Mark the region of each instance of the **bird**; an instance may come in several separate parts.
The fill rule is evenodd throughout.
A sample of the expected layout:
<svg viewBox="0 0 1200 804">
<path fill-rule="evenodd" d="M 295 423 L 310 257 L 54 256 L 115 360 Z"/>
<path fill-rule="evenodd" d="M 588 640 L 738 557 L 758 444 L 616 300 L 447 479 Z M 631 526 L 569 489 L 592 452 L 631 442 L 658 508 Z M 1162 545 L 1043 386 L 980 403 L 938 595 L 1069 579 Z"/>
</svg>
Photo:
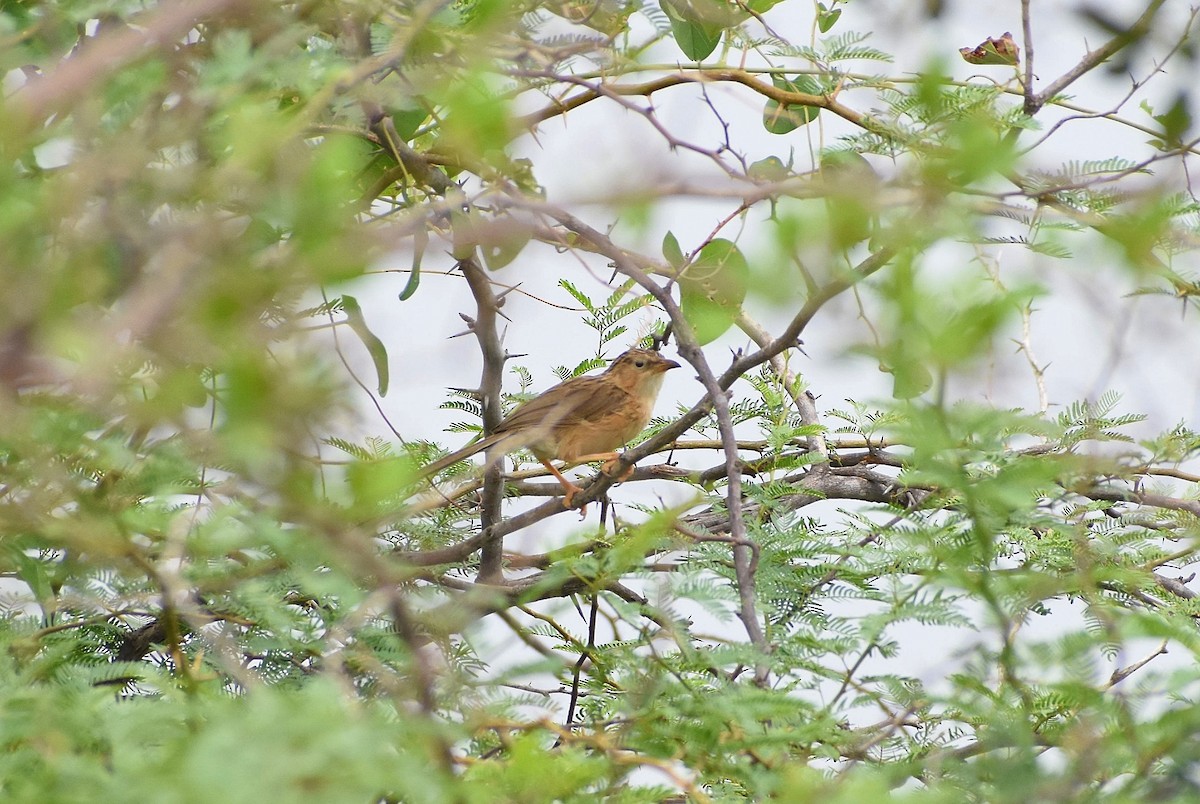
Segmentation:
<svg viewBox="0 0 1200 804">
<path fill-rule="evenodd" d="M 420 473 L 426 477 L 479 452 L 487 451 L 487 465 L 516 450 L 528 447 L 565 490 L 564 506 L 571 508 L 574 495 L 583 489 L 566 478 L 550 461 L 558 458 L 568 466 L 605 460 L 603 471 L 610 472 L 618 455 L 616 451 L 643 430 L 649 420 L 666 372 L 681 365 L 653 350 L 634 348 L 619 355 L 602 374 L 571 378 L 518 405 L 489 435 L 427 465 Z"/>
</svg>

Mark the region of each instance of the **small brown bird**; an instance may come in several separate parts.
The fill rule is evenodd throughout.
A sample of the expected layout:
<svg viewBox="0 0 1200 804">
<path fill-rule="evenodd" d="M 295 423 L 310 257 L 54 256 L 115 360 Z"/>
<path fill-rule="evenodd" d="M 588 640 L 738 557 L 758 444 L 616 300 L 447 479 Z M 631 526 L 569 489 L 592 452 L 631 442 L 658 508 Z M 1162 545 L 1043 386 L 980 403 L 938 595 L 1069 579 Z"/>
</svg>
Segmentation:
<svg viewBox="0 0 1200 804">
<path fill-rule="evenodd" d="M 518 449 L 529 448 L 540 461 L 558 480 L 565 490 L 565 505 L 570 508 L 574 494 L 582 489 L 563 476 L 549 461 L 557 458 L 570 466 L 604 459 L 607 472 L 619 454 L 614 450 L 639 434 L 648 422 L 665 372 L 680 365 L 651 350 L 636 348 L 623 353 L 601 375 L 572 378 L 519 405 L 490 435 L 442 458 L 425 467 L 422 474 L 428 476 L 481 451 L 487 450 L 489 464 Z"/>
</svg>

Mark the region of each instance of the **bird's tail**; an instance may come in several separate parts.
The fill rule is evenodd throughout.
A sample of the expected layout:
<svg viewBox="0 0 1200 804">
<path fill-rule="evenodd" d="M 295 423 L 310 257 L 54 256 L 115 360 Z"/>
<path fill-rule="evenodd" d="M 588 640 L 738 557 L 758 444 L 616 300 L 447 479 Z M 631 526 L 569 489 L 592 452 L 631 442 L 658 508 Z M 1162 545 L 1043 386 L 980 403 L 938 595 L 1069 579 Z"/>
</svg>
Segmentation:
<svg viewBox="0 0 1200 804">
<path fill-rule="evenodd" d="M 490 448 L 512 434 L 508 433 L 497 433 L 478 440 L 423 467 L 420 476 L 424 478 L 431 477 L 438 472 L 454 464 L 480 452 Z"/>
</svg>

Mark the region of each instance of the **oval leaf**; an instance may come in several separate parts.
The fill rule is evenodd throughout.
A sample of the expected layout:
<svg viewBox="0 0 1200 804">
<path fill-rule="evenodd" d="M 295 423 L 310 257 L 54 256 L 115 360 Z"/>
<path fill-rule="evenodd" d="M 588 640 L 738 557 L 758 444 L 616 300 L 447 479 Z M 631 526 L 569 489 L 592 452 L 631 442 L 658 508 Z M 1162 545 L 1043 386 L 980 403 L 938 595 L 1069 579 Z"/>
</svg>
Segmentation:
<svg viewBox="0 0 1200 804">
<path fill-rule="evenodd" d="M 662 247 L 663 256 L 669 265 L 677 269 L 683 267 L 685 260 L 681 248 L 675 235 L 669 230 L 663 238 Z"/>
<path fill-rule="evenodd" d="M 820 111 L 819 107 L 794 104 L 785 106 L 772 99 L 767 102 L 763 114 L 763 125 L 770 132 L 776 134 L 786 134 L 817 119 Z M 802 75 L 790 80 L 781 76 L 774 76 L 772 80 L 776 87 L 782 90 L 818 95 L 823 91 L 817 81 L 811 76 Z"/>
<path fill-rule="evenodd" d="M 660 6 L 670 21 L 674 38 L 681 51 L 691 60 L 700 61 L 709 56 L 716 48 L 724 31 L 722 27 L 712 22 L 704 21 L 687 2 L 676 0 L 661 0 Z"/>
<path fill-rule="evenodd" d="M 451 255 L 456 260 L 469 259 L 474 256 L 478 241 L 475 223 L 476 216 L 473 212 L 454 210 L 450 215 L 452 234 L 452 242 Z"/>
<path fill-rule="evenodd" d="M 773 182 L 785 180 L 791 173 L 790 169 L 776 156 L 769 156 L 750 165 L 746 176 L 755 181 Z"/>
<path fill-rule="evenodd" d="M 933 384 L 933 376 L 927 368 L 916 360 L 900 362 L 895 365 L 879 364 L 880 371 L 893 375 L 893 387 L 892 394 L 895 399 L 910 399 L 918 396 L 931 388 Z"/>
<path fill-rule="evenodd" d="M 393 124 L 398 135 L 406 142 L 411 140 L 421 126 L 431 116 L 427 110 L 420 108 L 398 108 L 393 111 L 392 118 Z"/>
<path fill-rule="evenodd" d="M 874 202 L 878 197 L 879 179 L 869 162 L 860 154 L 851 150 L 823 152 L 820 162 L 821 177 L 826 188 L 825 202 L 829 218 L 827 234 L 837 249 L 842 250 L 868 239 L 876 229 L 878 217 Z"/>
<path fill-rule="evenodd" d="M 494 231 L 489 233 L 489 237 L 480 245 L 484 261 L 488 269 L 494 271 L 505 267 L 515 259 L 529 242 L 531 238 L 531 232 L 523 226 L 514 226 L 498 232 Z"/>
<path fill-rule="evenodd" d="M 736 318 L 746 295 L 749 276 L 748 264 L 735 243 L 719 238 L 705 245 L 679 278 L 682 311 L 694 330 L 701 345 L 711 342 L 728 330 Z"/>
</svg>

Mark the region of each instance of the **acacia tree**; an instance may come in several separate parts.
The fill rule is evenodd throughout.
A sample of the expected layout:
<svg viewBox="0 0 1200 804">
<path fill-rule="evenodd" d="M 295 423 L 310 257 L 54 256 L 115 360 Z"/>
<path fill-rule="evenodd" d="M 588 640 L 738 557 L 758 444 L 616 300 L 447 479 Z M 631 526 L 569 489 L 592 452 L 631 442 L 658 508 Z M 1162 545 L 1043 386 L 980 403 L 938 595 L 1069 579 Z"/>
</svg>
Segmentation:
<svg viewBox="0 0 1200 804">
<path fill-rule="evenodd" d="M 462 801 L 736 799 L 871 801 L 896 788 L 948 800 L 1164 799 L 1196 794 L 1196 607 L 1186 567 L 1196 560 L 1195 432 L 1173 421 L 1144 424 L 1113 397 L 1054 400 L 1032 336 L 1042 304 L 1072 303 L 1073 253 L 1104 256 L 1095 274 L 1115 299 L 1142 292 L 1157 315 L 1194 327 L 1196 208 L 1186 168 L 1198 145 L 1187 96 L 1152 95 L 1163 69 L 1192 70 L 1194 18 L 1153 0 L 1126 18 L 1081 14 L 1074 40 L 1024 1 L 1010 8 L 1016 36 L 993 30 L 924 55 L 920 70 L 900 69 L 855 4 L 742 0 L 266 3 L 248 0 L 136 3 L 0 3 L 6 89 L 0 138 L 0 259 L 5 281 L 0 377 L 0 513 L 5 597 L 0 788 L 7 799 Z M 676 351 L 696 380 L 625 454 L 628 478 L 598 474 L 574 500 L 594 512 L 583 525 L 525 456 L 482 473 L 463 463 L 429 479 L 419 469 L 553 380 L 506 351 L 507 298 L 540 271 L 596 337 L 596 355 L 538 355 L 583 374 L 635 341 Z M 386 408 L 390 365 L 412 383 L 422 364 L 383 323 L 458 312 L 423 276 L 446 271 L 471 294 L 466 329 L 479 345 L 480 385 L 446 402 L 462 418 L 445 437 Z M 587 206 L 545 191 L 547 139 L 564 139 L 580 161 L 630 123 L 664 171 Z M 831 317 L 846 342 L 824 349 L 891 375 L 872 400 L 842 402 L 837 389 L 805 385 L 800 338 Z M 1034 406 L 990 405 L 977 379 L 1015 343 Z M 1096 162 L 1057 158 L 1127 131 L 1139 140 Z M 545 554 L 515 549 L 513 536 L 537 525 L 556 547 Z M 1061 72 L 1038 59 L 1053 28 Z M 1132 78 L 1092 80 L 1111 67 Z"/>
</svg>

